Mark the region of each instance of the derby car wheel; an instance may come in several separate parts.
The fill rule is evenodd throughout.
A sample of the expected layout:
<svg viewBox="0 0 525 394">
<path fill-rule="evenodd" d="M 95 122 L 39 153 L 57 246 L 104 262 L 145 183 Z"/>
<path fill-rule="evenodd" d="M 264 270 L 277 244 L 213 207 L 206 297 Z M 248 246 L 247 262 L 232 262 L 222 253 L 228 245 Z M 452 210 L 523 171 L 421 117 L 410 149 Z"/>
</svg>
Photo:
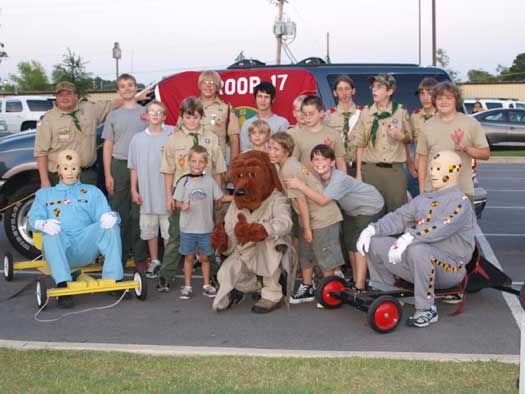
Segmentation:
<svg viewBox="0 0 525 394">
<path fill-rule="evenodd" d="M 320 284 L 316 292 L 316 298 L 319 303 L 326 309 L 335 309 L 341 306 L 343 302 L 339 297 L 333 295 L 334 292 L 343 291 L 347 287 L 345 282 L 342 278 L 335 276 L 330 276 L 323 279 Z"/>
<path fill-rule="evenodd" d="M 401 305 L 397 299 L 391 296 L 381 296 L 375 300 L 370 306 L 368 312 L 368 321 L 373 330 L 379 333 L 387 333 L 393 331 L 401 321 L 402 313 Z"/>
<path fill-rule="evenodd" d="M 4 277 L 6 281 L 10 281 L 13 279 L 14 273 L 14 267 L 12 254 L 8 252 L 7 251 L 4 255 L 3 262 L 3 269 Z"/>
<path fill-rule="evenodd" d="M 141 300 L 145 300 L 147 296 L 147 282 L 146 277 L 143 271 L 139 270 L 136 270 L 133 277 L 133 280 L 137 282 L 139 285 L 138 287 L 134 289 L 135 294 L 138 299 Z"/>
<path fill-rule="evenodd" d="M 38 308 L 42 308 L 45 304 L 47 300 L 47 287 L 45 279 L 40 279 L 37 281 L 36 288 L 36 300 Z"/>
</svg>

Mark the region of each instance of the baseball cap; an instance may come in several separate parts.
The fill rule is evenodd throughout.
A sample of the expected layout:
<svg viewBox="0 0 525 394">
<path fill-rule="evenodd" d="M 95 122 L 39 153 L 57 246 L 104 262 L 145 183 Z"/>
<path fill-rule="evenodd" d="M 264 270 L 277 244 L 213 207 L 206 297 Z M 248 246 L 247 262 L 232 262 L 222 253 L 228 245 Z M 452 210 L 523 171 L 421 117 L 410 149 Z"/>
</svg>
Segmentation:
<svg viewBox="0 0 525 394">
<path fill-rule="evenodd" d="M 76 88 L 74 84 L 68 81 L 62 81 L 58 83 L 57 83 L 55 91 L 58 93 L 63 90 L 68 90 L 74 92 L 72 93 L 76 93 Z"/>
<path fill-rule="evenodd" d="M 389 89 L 395 89 L 396 85 L 396 81 L 393 75 L 385 73 L 386 74 L 380 74 L 373 76 L 369 76 L 368 80 L 371 85 L 373 82 L 377 82 L 385 86 Z"/>
</svg>

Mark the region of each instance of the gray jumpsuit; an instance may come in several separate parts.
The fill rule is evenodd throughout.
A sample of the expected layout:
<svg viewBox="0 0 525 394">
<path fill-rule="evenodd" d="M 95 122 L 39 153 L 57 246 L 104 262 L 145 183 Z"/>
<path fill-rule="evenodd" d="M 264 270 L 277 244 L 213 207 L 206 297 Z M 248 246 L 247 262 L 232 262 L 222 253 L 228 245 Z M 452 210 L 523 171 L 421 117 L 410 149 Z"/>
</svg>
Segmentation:
<svg viewBox="0 0 525 394">
<path fill-rule="evenodd" d="M 416 309 L 421 310 L 427 309 L 434 305 L 434 289 L 454 287 L 464 278 L 466 272 L 465 267 L 472 255 L 475 246 L 474 235 L 475 218 L 468 198 L 455 186 L 439 191 L 424 192 L 408 203 L 373 224 L 376 234 L 371 240 L 368 258 L 368 264 L 371 280 L 394 284 L 394 277 L 399 277 L 414 284 Z M 403 253 L 401 263 L 393 264 L 388 261 L 389 248 L 398 240 L 391 235 L 398 235 L 409 232 L 415 238 Z"/>
</svg>

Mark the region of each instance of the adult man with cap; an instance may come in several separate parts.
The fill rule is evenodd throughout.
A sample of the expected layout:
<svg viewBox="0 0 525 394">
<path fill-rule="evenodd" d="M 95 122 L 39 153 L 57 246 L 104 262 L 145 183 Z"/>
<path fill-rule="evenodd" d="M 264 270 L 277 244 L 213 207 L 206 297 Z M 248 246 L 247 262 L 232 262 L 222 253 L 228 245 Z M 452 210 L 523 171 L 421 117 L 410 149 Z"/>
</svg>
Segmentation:
<svg viewBox="0 0 525 394">
<path fill-rule="evenodd" d="M 37 128 L 34 151 L 42 188 L 57 184 L 59 180 L 57 173 L 57 154 L 66 149 L 76 150 L 80 157 L 81 172 L 80 179 L 84 183 L 97 185 L 97 172 L 93 167 L 97 158 L 96 128 L 106 117 L 110 111 L 122 105 L 122 100 L 92 102 L 85 100 L 79 100 L 74 83 L 63 81 L 56 85 L 56 106 L 46 113 Z M 142 99 L 149 91 L 144 90 L 136 100 Z"/>
<path fill-rule="evenodd" d="M 356 163 L 356 178 L 376 187 L 384 199 L 387 212 L 392 212 L 407 202 L 407 181 L 403 169 L 403 164 L 406 160 L 405 144 L 409 143 L 412 138 L 412 128 L 409 121 L 409 115 L 405 107 L 392 99 L 396 86 L 395 78 L 390 74 L 381 74 L 368 78 L 372 88 L 373 102 L 363 108 L 359 120 L 354 129 L 355 137 L 354 142 L 357 146 Z"/>
</svg>

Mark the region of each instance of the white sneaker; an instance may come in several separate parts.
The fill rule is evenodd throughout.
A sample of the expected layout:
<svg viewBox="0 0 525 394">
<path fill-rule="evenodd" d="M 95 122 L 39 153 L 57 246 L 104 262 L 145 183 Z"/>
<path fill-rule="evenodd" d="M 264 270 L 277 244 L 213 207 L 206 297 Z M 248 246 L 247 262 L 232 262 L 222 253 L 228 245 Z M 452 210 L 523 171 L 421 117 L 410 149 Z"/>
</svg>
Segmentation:
<svg viewBox="0 0 525 394">
<path fill-rule="evenodd" d="M 338 269 L 334 271 L 334 275 L 344 280 L 345 280 L 345 277 L 342 271 L 343 270 Z"/>
<path fill-rule="evenodd" d="M 316 307 L 319 309 L 324 309 L 324 306 L 322 304 L 318 303 L 317 303 Z"/>
<path fill-rule="evenodd" d="M 184 300 L 188 300 L 191 299 L 192 295 L 192 287 L 190 286 L 182 286 L 180 290 L 180 294 L 179 298 Z"/>
<path fill-rule="evenodd" d="M 146 274 L 146 277 L 151 279 L 156 278 L 159 276 L 160 266 L 161 268 L 161 263 L 160 261 L 156 259 L 157 260 L 152 260 L 148 267 Z"/>
<path fill-rule="evenodd" d="M 204 295 L 210 298 L 214 298 L 216 296 L 217 290 L 212 286 L 208 284 L 203 286 L 203 295 Z"/>
<path fill-rule="evenodd" d="M 418 327 L 420 328 L 429 326 L 430 324 L 438 321 L 438 316 L 437 309 L 434 305 L 430 308 L 425 310 L 417 310 L 413 316 L 409 318 L 407 323 L 409 326 Z"/>
</svg>

